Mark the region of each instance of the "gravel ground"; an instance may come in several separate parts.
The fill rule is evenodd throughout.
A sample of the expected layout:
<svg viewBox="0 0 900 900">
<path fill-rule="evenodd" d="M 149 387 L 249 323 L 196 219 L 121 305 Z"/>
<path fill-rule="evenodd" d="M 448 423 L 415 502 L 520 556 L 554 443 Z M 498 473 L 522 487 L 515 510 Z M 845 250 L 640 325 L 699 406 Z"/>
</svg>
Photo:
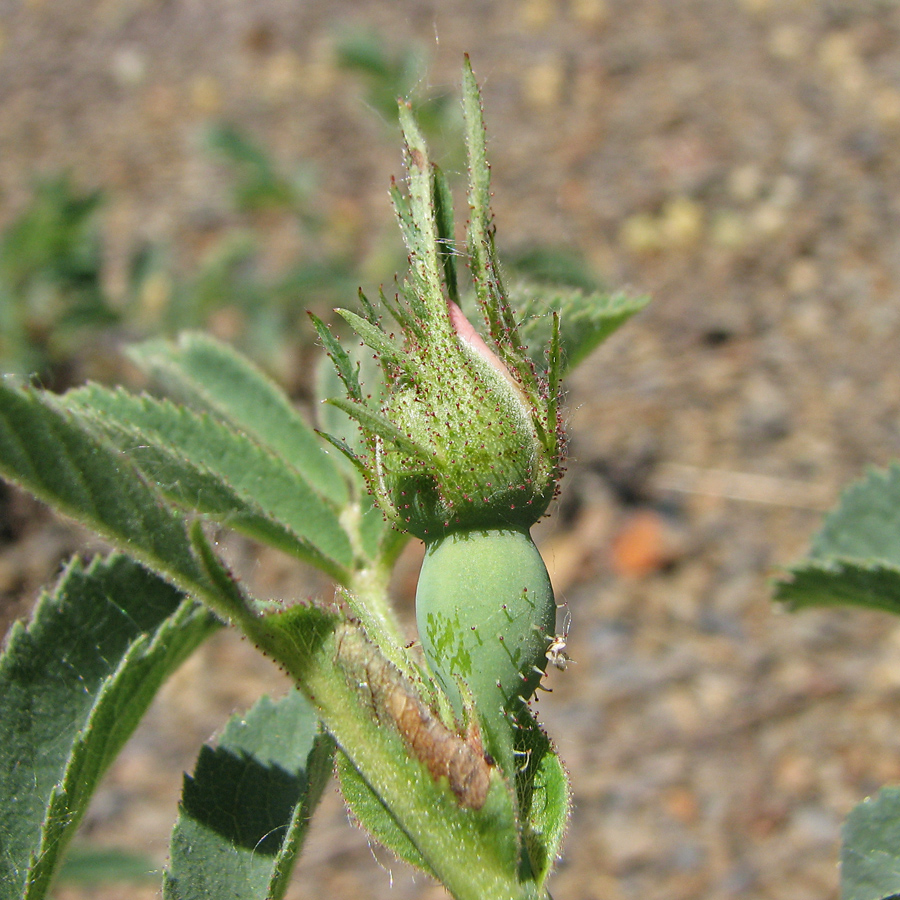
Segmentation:
<svg viewBox="0 0 900 900">
<path fill-rule="evenodd" d="M 111 288 L 121 283 L 125 252 L 139 239 L 167 240 L 188 262 L 230 223 L 220 170 L 199 147 L 203 125 L 218 116 L 237 121 L 271 146 L 279 160 L 316 160 L 335 230 L 367 260 L 391 225 L 385 185 L 400 163 L 392 131 L 366 108 L 358 80 L 334 67 L 330 48 L 343 27 L 375 27 L 395 46 L 417 40 L 433 60 L 428 79 L 434 86 L 455 86 L 462 53 L 468 50 L 484 88 L 500 242 L 509 248 L 547 240 L 579 249 L 613 284 L 652 294 L 655 301 L 573 376 L 568 395 L 572 458 L 557 516 L 540 528 L 541 544 L 572 617 L 570 648 L 576 664 L 556 674 L 538 710 L 571 769 L 576 809 L 552 890 L 558 899 L 811 900 L 837 898 L 839 826 L 853 805 L 885 783 L 899 782 L 900 627 L 884 616 L 838 611 L 787 614 L 769 601 L 771 576 L 804 552 L 821 515 L 847 481 L 900 455 L 900 304 L 900 14 L 892 3 L 843 0 L 523 0 L 419 2 L 127 0 L 0 0 L 0 221 L 22 208 L 32 173 L 68 168 L 80 184 L 106 186 Z M 101 790 L 84 827 L 91 841 L 145 849 L 163 863 L 182 771 L 229 713 L 285 686 L 277 673 L 234 635 L 220 635 L 186 664 L 164 691 Z M 330 795 L 317 820 L 290 896 L 440 897 L 443 891 L 371 849 Z M 27 596 L 83 538 L 16 497 L 7 542 L 0 547 L 0 592 Z M 307 595 L 315 586 L 280 559 L 234 547 L 238 561 L 264 594 Z M 397 572 L 397 599 L 409 619 L 416 558 L 412 547 Z M 273 227 L 269 252 L 274 264 L 304 249 L 292 230 Z M 155 897 L 156 888 L 130 889 L 102 897 Z"/>
</svg>

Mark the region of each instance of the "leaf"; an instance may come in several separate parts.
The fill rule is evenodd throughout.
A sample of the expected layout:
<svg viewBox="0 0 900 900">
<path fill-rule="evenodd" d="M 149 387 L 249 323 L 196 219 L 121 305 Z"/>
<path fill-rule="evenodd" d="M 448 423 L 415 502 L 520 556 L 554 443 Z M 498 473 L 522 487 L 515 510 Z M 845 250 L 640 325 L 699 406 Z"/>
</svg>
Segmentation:
<svg viewBox="0 0 900 900">
<path fill-rule="evenodd" d="M 787 603 L 795 610 L 811 606 L 851 605 L 890 612 L 900 616 L 900 569 L 874 564 L 869 565 L 850 561 L 837 560 L 824 563 L 814 561 L 800 564 L 789 569 L 790 580 L 778 582 L 775 586 L 775 598 Z"/>
<path fill-rule="evenodd" d="M 220 342 L 199 333 L 187 333 L 180 336 L 177 343 L 155 340 L 130 348 L 129 355 L 143 369 L 156 378 L 177 398 L 206 410 L 250 435 L 277 454 L 336 505 L 346 502 L 346 487 L 338 467 L 326 451 L 313 431 L 279 388 L 250 362 Z"/>
<path fill-rule="evenodd" d="M 404 361 L 402 350 L 394 344 L 380 328 L 348 310 L 340 309 L 336 311 L 350 326 L 367 346 L 376 352 L 379 357 L 394 365 L 402 365 Z"/>
<path fill-rule="evenodd" d="M 900 786 L 881 789 L 875 799 L 867 799 L 852 810 L 843 827 L 841 857 L 841 900 L 890 900 L 900 895 Z"/>
<path fill-rule="evenodd" d="M 814 539 L 810 559 L 791 568 L 786 579 L 775 584 L 775 597 L 797 608 L 815 605 L 856 605 L 900 614 L 900 464 L 895 463 L 884 471 L 873 470 L 863 479 L 844 491 L 837 507 L 828 515 L 822 529 Z"/>
<path fill-rule="evenodd" d="M 822 529 L 814 539 L 811 556 L 816 559 L 852 559 L 860 561 L 885 563 L 900 568 L 900 463 L 895 463 L 885 470 L 871 470 L 867 476 L 844 491 L 837 506 L 827 517 Z"/>
<path fill-rule="evenodd" d="M 75 842 L 69 849 L 58 870 L 57 882 L 92 887 L 118 882 L 157 882 L 159 875 L 156 862 L 147 855 L 130 852 L 117 848 L 94 847 L 88 844 Z"/>
<path fill-rule="evenodd" d="M 58 402 L 114 442 L 164 495 L 189 508 L 216 516 L 223 524 L 243 530 L 262 540 L 278 541 L 278 545 L 342 580 L 353 563 L 353 553 L 348 535 L 341 525 L 335 508 L 279 457 L 246 435 L 209 416 L 148 397 L 91 385 L 65 393 Z"/>
<path fill-rule="evenodd" d="M 0 843 L 3 858 L 0 870 L 0 896 L 5 900 L 36 900 L 46 895 L 55 866 L 78 825 L 98 781 L 134 729 L 162 682 L 217 626 L 217 620 L 206 609 L 129 558 L 117 554 L 85 566 L 77 559 L 71 562 L 51 593 L 42 594 L 29 625 L 14 624 L 0 665 Z"/>
<path fill-rule="evenodd" d="M 524 837 L 537 885 L 542 885 L 550 873 L 557 858 L 568 820 L 571 804 L 568 776 L 556 751 L 546 734 L 530 715 L 520 719 L 520 730 L 517 734 L 517 749 L 522 765 L 517 781 L 521 814 L 525 822 Z"/>
<path fill-rule="evenodd" d="M 43 501 L 96 531 L 148 565 L 171 576 L 186 590 L 203 592 L 209 587 L 194 558 L 182 514 L 173 512 L 128 458 L 103 439 L 83 427 L 55 405 L 55 401 L 33 389 L 13 389 L 0 382 L 0 475 L 28 490 Z"/>
<path fill-rule="evenodd" d="M 511 292 L 510 302 L 520 323 L 519 329 L 530 356 L 540 369 L 544 367 L 546 349 L 550 343 L 553 329 L 552 314 L 558 312 L 560 319 L 562 358 L 564 371 L 570 371 L 583 361 L 598 345 L 649 302 L 646 296 L 635 297 L 621 292 L 611 293 L 601 292 L 587 293 L 579 289 L 530 284 L 517 284 Z"/>
<path fill-rule="evenodd" d="M 437 224 L 435 218 L 432 170 L 425 141 L 417 125 L 411 107 L 402 101 L 399 105 L 400 124 L 406 146 L 406 157 L 409 194 L 408 208 L 411 224 L 399 209 L 398 215 L 410 255 L 411 271 L 415 277 L 420 297 L 428 312 L 428 319 L 435 327 L 446 320 L 445 305 L 441 283 L 442 264 L 439 257 Z"/>
<path fill-rule="evenodd" d="M 316 716 L 307 701 L 295 690 L 276 702 L 264 697 L 244 716 L 234 716 L 228 723 L 215 749 L 205 745 L 200 754 L 193 775 L 185 777 L 180 813 L 172 838 L 171 863 L 164 880 L 164 897 L 168 900 L 216 900 L 225 896 L 237 900 L 277 900 L 283 896 L 307 832 L 310 819 L 331 774 L 333 747 L 331 740 L 319 732 Z"/>
<path fill-rule="evenodd" d="M 388 809 L 345 755 L 339 752 L 336 758 L 336 769 L 340 783 L 341 793 L 351 813 L 363 828 L 376 840 L 402 860 L 414 867 L 434 876 L 425 859 Z"/>
<path fill-rule="evenodd" d="M 482 760 L 489 772 L 477 808 L 463 806 L 444 777 L 434 777 L 427 765 L 437 751 L 446 754 L 447 762 L 466 749 L 462 740 L 421 716 L 423 708 L 412 685 L 396 670 L 353 622 L 339 623 L 335 617 L 313 607 L 296 607 L 260 622 L 256 640 L 298 680 L 325 725 L 356 770 L 395 819 L 433 873 L 458 900 L 531 897 L 529 885 L 520 883 L 518 834 L 510 789 L 497 768 Z"/>
</svg>

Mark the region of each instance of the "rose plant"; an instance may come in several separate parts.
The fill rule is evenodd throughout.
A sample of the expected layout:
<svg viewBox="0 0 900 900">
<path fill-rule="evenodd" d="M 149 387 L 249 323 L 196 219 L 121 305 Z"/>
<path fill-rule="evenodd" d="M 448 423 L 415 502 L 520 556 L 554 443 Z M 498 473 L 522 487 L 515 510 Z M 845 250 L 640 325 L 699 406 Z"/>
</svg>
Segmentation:
<svg viewBox="0 0 900 900">
<path fill-rule="evenodd" d="M 184 787 L 163 884 L 165 898 L 283 897 L 318 799 L 333 770 L 354 818 L 398 857 L 438 879 L 456 898 L 541 898 L 570 812 L 566 769 L 527 705 L 549 662 L 565 664 L 552 587 L 529 531 L 556 494 L 565 452 L 559 405 L 562 375 L 645 303 L 642 298 L 522 285 L 508 293 L 496 257 L 480 95 L 467 60 L 463 88 L 469 176 L 466 253 L 458 250 L 449 186 L 434 165 L 408 106 L 400 104 L 408 179 L 391 190 L 409 256 L 409 272 L 395 295 L 339 312 L 359 340 L 349 346 L 318 318 L 313 321 L 335 370 L 320 377 L 321 415 L 313 430 L 274 384 L 238 353 L 199 333 L 135 346 L 130 355 L 160 389 L 152 395 L 90 384 L 58 395 L 9 379 L 0 386 L 0 475 L 96 532 L 118 549 L 88 562 L 76 558 L 38 602 L 31 621 L 13 626 L 0 665 L 0 899 L 43 898 L 95 788 L 168 675 L 223 623 L 239 629 L 292 677 L 298 689 L 277 700 L 264 699 L 226 725 L 215 746 L 204 747 Z M 215 550 L 223 528 L 267 544 L 328 574 L 336 585 L 334 597 L 295 603 L 259 601 L 234 578 Z M 411 535 L 427 544 L 416 600 L 421 653 L 409 645 L 389 602 L 388 581 L 398 554 Z M 463 289 L 456 263 L 466 257 L 472 286 Z M 479 312 L 484 327 L 477 331 L 462 310 Z"/>
</svg>

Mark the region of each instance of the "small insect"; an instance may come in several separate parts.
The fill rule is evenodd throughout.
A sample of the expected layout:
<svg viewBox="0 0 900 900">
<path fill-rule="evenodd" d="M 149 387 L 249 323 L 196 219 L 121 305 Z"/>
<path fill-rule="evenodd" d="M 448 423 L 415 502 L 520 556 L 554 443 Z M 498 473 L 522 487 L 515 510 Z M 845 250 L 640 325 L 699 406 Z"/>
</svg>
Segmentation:
<svg viewBox="0 0 900 900">
<path fill-rule="evenodd" d="M 567 642 L 571 620 L 571 614 L 567 611 L 564 623 L 563 633 L 555 636 L 552 640 L 546 652 L 547 663 L 560 670 L 564 671 L 572 660 L 566 652 Z"/>
</svg>

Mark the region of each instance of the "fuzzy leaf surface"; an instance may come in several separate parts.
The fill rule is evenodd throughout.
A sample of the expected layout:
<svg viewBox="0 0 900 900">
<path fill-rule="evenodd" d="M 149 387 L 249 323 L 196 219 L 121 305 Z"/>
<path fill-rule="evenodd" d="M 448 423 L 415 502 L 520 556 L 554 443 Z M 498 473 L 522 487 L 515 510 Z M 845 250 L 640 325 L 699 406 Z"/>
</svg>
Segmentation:
<svg viewBox="0 0 900 900">
<path fill-rule="evenodd" d="M 481 807 L 463 808 L 445 778 L 435 779 L 428 770 L 422 746 L 410 753 L 410 741 L 422 740 L 422 732 L 405 732 L 390 710 L 409 695 L 397 671 L 357 627 L 311 607 L 296 607 L 262 621 L 255 639 L 293 675 L 313 701 L 318 715 L 357 772 L 383 804 L 429 868 L 457 900 L 510 900 L 538 897 L 536 886 L 532 880 L 520 881 L 518 831 L 510 790 L 498 769 L 493 766 Z"/>
<path fill-rule="evenodd" d="M 790 568 L 791 580 L 777 583 L 775 591 L 776 598 L 787 603 L 795 610 L 806 607 L 848 605 L 884 611 L 900 616 L 900 570 L 875 564 L 868 565 L 851 561 L 837 561 L 822 563 L 814 561 Z"/>
<path fill-rule="evenodd" d="M 518 750 L 526 761 L 517 778 L 517 787 L 522 816 L 525 821 L 525 841 L 537 883 L 542 885 L 552 870 L 557 858 L 568 821 L 571 805 L 568 775 L 552 743 L 536 721 L 529 715 L 527 719 L 523 719 L 517 736 Z"/>
<path fill-rule="evenodd" d="M 367 783 L 353 764 L 343 753 L 339 753 L 336 762 L 336 768 L 343 797 L 352 815 L 367 832 L 385 847 L 406 863 L 433 876 L 433 873 L 413 842 L 378 796 Z"/>
<path fill-rule="evenodd" d="M 790 568 L 789 579 L 777 583 L 775 590 L 776 597 L 796 608 L 818 605 L 856 605 L 900 614 L 900 465 L 895 464 L 886 470 L 870 472 L 864 479 L 845 490 L 837 506 L 828 516 L 820 532 L 814 539 L 810 559 Z"/>
<path fill-rule="evenodd" d="M 165 678 L 217 627 L 217 620 L 206 609 L 126 556 L 114 555 L 86 566 L 76 559 L 68 567 L 53 590 L 40 598 L 30 625 L 15 624 L 0 663 L 0 896 L 4 900 L 36 900 L 46 895 L 53 871 L 82 817 L 98 781 L 134 729 Z"/>
<path fill-rule="evenodd" d="M 820 560 L 840 558 L 889 564 L 900 569 L 900 464 L 895 463 L 885 470 L 872 470 L 861 480 L 851 485 L 843 492 L 836 508 L 828 515 L 822 528 L 813 541 L 811 556 Z"/>
<path fill-rule="evenodd" d="M 576 288 L 520 284 L 511 290 L 510 302 L 520 323 L 519 329 L 532 359 L 541 369 L 545 362 L 545 354 L 552 338 L 553 326 L 552 313 L 557 312 L 560 318 L 562 359 L 564 371 L 570 371 L 578 365 L 603 341 L 629 319 L 647 305 L 649 298 L 645 296 L 633 296 L 622 293 L 588 293 Z"/>
<path fill-rule="evenodd" d="M 217 900 L 223 896 L 239 900 L 278 900 L 283 896 L 315 808 L 331 774 L 333 743 L 320 732 L 314 710 L 298 691 L 293 690 L 277 702 L 263 697 L 245 716 L 232 717 L 215 747 L 203 747 L 192 776 L 185 777 L 179 817 L 172 838 L 170 867 L 165 876 L 164 895 L 165 900 Z"/>
<path fill-rule="evenodd" d="M 841 857 L 841 900 L 892 900 L 900 895 L 900 787 L 889 787 L 881 790 L 876 797 L 866 800 L 851 811 L 843 827 Z"/>
<path fill-rule="evenodd" d="M 257 532 L 253 535 L 264 540 L 280 526 L 288 546 L 292 535 L 294 552 L 311 563 L 334 570 L 353 566 L 353 551 L 334 507 L 282 459 L 245 434 L 208 415 L 145 396 L 91 385 L 65 393 L 60 403 L 117 444 L 164 495 L 189 508 L 215 516 L 224 524 Z"/>
<path fill-rule="evenodd" d="M 248 361 L 230 348 L 206 335 L 187 332 L 175 343 L 155 339 L 130 349 L 130 355 L 137 364 L 161 383 L 175 397 L 210 412 L 249 434 L 281 457 L 334 504 L 340 505 L 346 501 L 346 487 L 339 469 L 314 432 L 278 386 Z"/>
<path fill-rule="evenodd" d="M 56 405 L 58 399 L 33 389 L 10 387 L 0 381 L 0 475 L 27 490 L 51 506 L 87 526 L 158 571 L 168 573 L 183 589 L 204 591 L 208 584 L 193 555 L 182 513 L 174 512 L 128 457 Z"/>
</svg>

